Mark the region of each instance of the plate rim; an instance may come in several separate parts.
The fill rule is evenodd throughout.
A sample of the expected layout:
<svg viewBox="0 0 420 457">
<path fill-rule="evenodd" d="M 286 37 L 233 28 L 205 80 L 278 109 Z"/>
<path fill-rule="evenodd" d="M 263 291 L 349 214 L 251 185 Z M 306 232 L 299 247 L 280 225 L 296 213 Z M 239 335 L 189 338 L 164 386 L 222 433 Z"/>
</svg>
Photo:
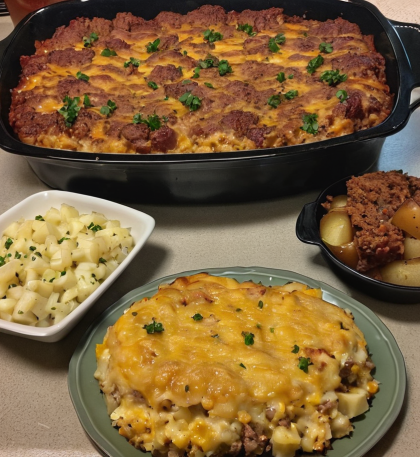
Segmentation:
<svg viewBox="0 0 420 457">
<path fill-rule="evenodd" d="M 382 338 L 393 357 L 396 379 L 394 394 L 390 400 L 387 412 L 375 425 L 368 437 L 359 443 L 349 452 L 333 457 L 361 457 L 372 448 L 385 434 L 397 418 L 403 405 L 406 393 L 407 379 L 405 360 L 397 342 L 389 329 L 382 321 L 370 308 L 337 289 L 323 282 L 292 271 L 258 266 L 242 267 L 231 267 L 196 269 L 169 275 L 156 279 L 134 289 L 127 293 L 100 314 L 94 321 L 80 340 L 70 360 L 68 376 L 68 388 L 70 397 L 80 422 L 84 430 L 97 447 L 109 457 L 124 457 L 123 453 L 118 449 L 98 431 L 88 412 L 85 408 L 80 397 L 80 363 L 90 348 L 93 338 L 97 336 L 98 328 L 109 315 L 126 306 L 128 301 L 137 300 L 139 295 L 145 295 L 150 289 L 157 288 L 159 284 L 171 282 L 178 277 L 191 275 L 203 272 L 217 276 L 242 276 L 248 274 L 254 274 L 288 281 L 299 281 L 311 287 L 318 287 L 323 291 L 322 298 L 327 301 L 343 308 L 347 305 L 354 308 L 362 315 L 364 320 L 374 326 Z M 151 454 L 137 450 L 144 455 Z M 331 449 L 326 455 L 331 455 Z M 341 304 L 334 303 L 338 300 Z"/>
</svg>

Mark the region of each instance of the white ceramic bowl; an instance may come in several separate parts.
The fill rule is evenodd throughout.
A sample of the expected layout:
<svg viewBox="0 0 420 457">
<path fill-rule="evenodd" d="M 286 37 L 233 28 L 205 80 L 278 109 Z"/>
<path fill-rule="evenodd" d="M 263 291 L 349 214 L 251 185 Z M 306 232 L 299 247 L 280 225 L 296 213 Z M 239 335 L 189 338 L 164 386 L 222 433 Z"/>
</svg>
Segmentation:
<svg viewBox="0 0 420 457">
<path fill-rule="evenodd" d="M 138 253 L 150 235 L 155 225 L 155 221 L 151 216 L 123 205 L 102 199 L 80 194 L 62 191 L 45 191 L 30 196 L 4 213 L 0 217 L 0 234 L 13 222 L 21 218 L 34 219 L 36 215 L 43 214 L 52 207 L 59 209 L 62 203 L 75 207 L 81 214 L 95 211 L 103 214 L 109 219 L 115 219 L 120 221 L 122 227 L 131 228 L 131 233 L 135 244 L 133 249 L 113 273 L 85 300 L 72 312 L 57 324 L 47 327 L 36 327 L 10 322 L 0 319 L 0 331 L 40 341 L 53 342 L 60 340 L 72 329 L 91 306 L 111 285 L 124 270 Z"/>
</svg>

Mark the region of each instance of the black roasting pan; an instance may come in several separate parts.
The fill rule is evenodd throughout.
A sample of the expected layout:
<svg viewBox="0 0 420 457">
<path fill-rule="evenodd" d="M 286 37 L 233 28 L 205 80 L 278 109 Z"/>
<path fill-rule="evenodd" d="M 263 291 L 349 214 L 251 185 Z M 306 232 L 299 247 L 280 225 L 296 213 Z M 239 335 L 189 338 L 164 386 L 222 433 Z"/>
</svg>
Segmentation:
<svg viewBox="0 0 420 457">
<path fill-rule="evenodd" d="M 24 156 L 38 177 L 50 187 L 130 202 L 150 202 L 154 201 L 199 203 L 243 201 L 282 196 L 315 187 L 324 187 L 342 177 L 367 171 L 378 160 L 385 137 L 395 133 L 405 126 L 412 112 L 420 105 L 420 100 L 410 105 L 410 96 L 413 88 L 420 86 L 420 25 L 388 21 L 374 5 L 362 0 L 343 1 L 337 0 L 217 0 L 187 0 L 180 2 L 161 0 L 150 2 L 135 0 L 73 0 L 40 9 L 23 19 L 10 36 L 0 42 L 0 147 L 6 151 Z M 10 90 L 17 85 L 20 73 L 19 56 L 34 54 L 34 40 L 42 40 L 51 37 L 57 27 L 68 24 L 71 19 L 83 16 L 89 17 L 100 16 L 111 20 L 117 12 L 128 11 L 150 20 L 163 10 L 184 13 L 208 3 L 222 5 L 226 10 L 263 9 L 275 6 L 284 8 L 285 14 L 305 16 L 310 19 L 321 20 L 334 19 L 340 16 L 359 25 L 363 34 L 374 34 L 376 47 L 386 59 L 388 84 L 395 95 L 395 104 L 390 117 L 379 126 L 349 135 L 316 143 L 277 148 L 226 153 L 170 154 L 149 155 L 93 154 L 35 147 L 19 141 L 8 124 L 8 114 L 11 101 Z"/>
</svg>

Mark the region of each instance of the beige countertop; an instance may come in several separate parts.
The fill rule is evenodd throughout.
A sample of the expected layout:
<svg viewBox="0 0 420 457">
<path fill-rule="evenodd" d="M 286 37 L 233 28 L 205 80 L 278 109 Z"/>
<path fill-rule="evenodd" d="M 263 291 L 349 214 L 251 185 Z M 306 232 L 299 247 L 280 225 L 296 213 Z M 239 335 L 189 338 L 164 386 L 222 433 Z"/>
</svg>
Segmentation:
<svg viewBox="0 0 420 457">
<path fill-rule="evenodd" d="M 405 358 L 408 377 L 407 394 L 401 413 L 386 435 L 365 455 L 369 457 L 412 457 L 420 455 L 418 446 L 420 399 L 420 305 L 394 305 L 373 299 L 351 288 L 332 273 L 321 256 L 318 248 L 299 242 L 295 235 L 296 219 L 303 205 L 315 199 L 319 191 L 309 191 L 301 194 L 267 201 L 241 204 L 189 206 L 185 205 L 132 205 L 156 218 L 156 228 L 146 245 L 126 272 L 95 305 L 72 333 L 58 343 L 41 343 L 0 333 L 0 408 L 2 419 L 0 435 L 0 457 L 92 457 L 100 455 L 91 443 L 80 424 L 68 394 L 67 379 L 69 361 L 78 342 L 96 316 L 130 290 L 163 276 L 188 270 L 233 266 L 258 266 L 291 270 L 324 282 L 343 291 L 373 310 L 392 332 Z M 0 150 L 0 180 L 2 187 L 0 198 L 0 214 L 31 194 L 48 189 L 32 171 L 24 158 Z M 403 131 L 386 139 L 377 169 L 400 169 L 420 177 L 419 145 L 420 141 L 420 110 L 416 110 Z M 372 0 L 374 4 L 389 18 L 401 21 L 420 23 L 420 2 L 416 0 Z M 3 16 L 0 20 L 0 40 L 12 31 L 11 20 Z"/>
</svg>

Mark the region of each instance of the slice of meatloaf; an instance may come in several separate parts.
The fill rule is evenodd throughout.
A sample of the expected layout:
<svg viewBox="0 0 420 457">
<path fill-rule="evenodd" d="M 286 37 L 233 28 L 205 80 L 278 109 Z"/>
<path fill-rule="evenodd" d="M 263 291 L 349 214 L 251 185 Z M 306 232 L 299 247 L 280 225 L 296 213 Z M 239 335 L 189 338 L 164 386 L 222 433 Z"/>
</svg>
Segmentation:
<svg viewBox="0 0 420 457">
<path fill-rule="evenodd" d="M 404 234 L 400 229 L 389 222 L 395 212 L 399 207 L 413 192 L 413 184 L 407 175 L 395 171 L 385 172 L 380 172 L 369 173 L 359 177 L 354 177 L 347 181 L 347 209 L 353 226 L 355 230 L 355 242 L 359 258 L 357 270 L 364 272 L 398 259 L 402 259 L 404 250 Z"/>
</svg>

